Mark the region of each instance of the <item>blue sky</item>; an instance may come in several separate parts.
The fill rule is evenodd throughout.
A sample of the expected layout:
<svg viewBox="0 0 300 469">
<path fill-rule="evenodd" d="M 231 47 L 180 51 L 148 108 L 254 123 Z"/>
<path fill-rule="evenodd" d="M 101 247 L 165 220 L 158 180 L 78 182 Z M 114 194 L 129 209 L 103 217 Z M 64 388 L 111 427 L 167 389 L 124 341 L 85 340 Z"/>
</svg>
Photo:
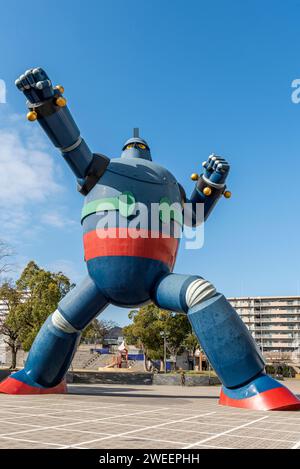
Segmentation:
<svg viewBox="0 0 300 469">
<path fill-rule="evenodd" d="M 199 274 L 209 279 L 227 296 L 300 294 L 299 201 L 298 179 L 300 174 L 299 150 L 300 106 L 291 102 L 291 81 L 300 77 L 299 22 L 300 2 L 219 0 L 207 2 L 202 0 L 126 0 L 53 1 L 48 6 L 32 0 L 29 7 L 26 2 L 10 1 L 1 12 L 0 42 L 1 46 L 0 75 L 7 85 L 7 104 L 0 104 L 0 155 L 1 161 L 0 218 L 1 222 L 0 237 L 9 240 L 17 253 L 17 260 L 20 270 L 30 258 L 47 268 L 64 271 L 77 282 L 85 273 L 79 220 L 82 201 L 72 175 L 57 152 L 51 147 L 36 123 L 28 123 L 25 118 L 26 110 L 24 99 L 14 86 L 16 77 L 30 67 L 43 66 L 53 82 L 63 84 L 70 108 L 91 150 L 118 157 L 123 143 L 131 134 L 133 127 L 138 125 L 151 146 L 153 159 L 170 169 L 190 194 L 193 184 L 189 179 L 190 173 L 200 171 L 202 161 L 213 151 L 228 158 L 232 167 L 228 182 L 233 198 L 221 200 L 205 227 L 205 245 L 199 252 L 180 250 L 175 272 Z M 112 307 L 103 315 L 124 325 L 127 321 L 127 313 Z"/>
</svg>

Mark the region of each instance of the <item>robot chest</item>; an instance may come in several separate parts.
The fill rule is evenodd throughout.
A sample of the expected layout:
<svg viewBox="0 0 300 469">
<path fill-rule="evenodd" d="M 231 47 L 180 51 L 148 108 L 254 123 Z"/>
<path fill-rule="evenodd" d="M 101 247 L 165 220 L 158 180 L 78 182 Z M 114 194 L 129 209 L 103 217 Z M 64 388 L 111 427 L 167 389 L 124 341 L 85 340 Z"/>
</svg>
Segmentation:
<svg viewBox="0 0 300 469">
<path fill-rule="evenodd" d="M 99 182 L 86 197 L 84 206 L 82 212 L 82 223 L 90 216 L 97 214 L 98 217 L 108 212 L 119 212 L 120 216 L 127 218 L 131 218 L 143 212 L 143 218 L 149 218 L 155 211 L 159 211 L 161 206 L 168 211 L 168 207 L 172 206 L 171 218 L 178 219 L 181 217 L 181 197 L 178 185 L 175 179 L 166 175 L 158 175 L 154 172 L 145 172 L 139 173 L 131 168 L 120 167 L 123 171 L 107 171 L 103 176 Z"/>
</svg>

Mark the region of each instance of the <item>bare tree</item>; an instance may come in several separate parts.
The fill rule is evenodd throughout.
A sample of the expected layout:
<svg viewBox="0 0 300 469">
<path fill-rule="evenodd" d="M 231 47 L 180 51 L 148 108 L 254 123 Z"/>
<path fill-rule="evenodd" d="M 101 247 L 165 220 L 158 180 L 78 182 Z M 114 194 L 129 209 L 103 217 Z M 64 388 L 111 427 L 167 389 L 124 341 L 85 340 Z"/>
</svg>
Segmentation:
<svg viewBox="0 0 300 469">
<path fill-rule="evenodd" d="M 14 266 L 14 264 L 11 260 L 14 254 L 14 253 L 10 245 L 6 242 L 2 240 L 0 240 L 0 276 L 2 276 L 7 273 L 12 271 Z"/>
<path fill-rule="evenodd" d="M 7 344 L 11 352 L 11 362 L 10 369 L 16 369 L 17 353 L 20 348 L 20 342 L 19 337 L 21 330 L 22 325 L 18 319 L 18 306 L 21 304 L 22 298 L 20 293 L 15 286 L 11 283 L 4 283 L 0 288 L 0 300 L 1 304 L 4 309 L 5 313 L 5 317 L 0 317 L 0 334 L 2 335 L 4 343 Z"/>
<path fill-rule="evenodd" d="M 21 347 L 20 342 L 18 338 L 18 334 L 15 332 L 13 328 L 11 328 L 5 321 L 1 324 L 0 322 L 0 332 L 3 337 L 3 340 L 5 344 L 9 347 L 11 354 L 11 360 L 10 369 L 14 370 L 16 368 L 17 362 L 17 353 L 18 351 Z"/>
<path fill-rule="evenodd" d="M 17 352 L 20 346 L 19 341 L 17 335 L 12 326 L 7 319 L 7 316 L 9 312 L 9 298 L 5 297 L 5 292 L 7 293 L 9 289 L 13 290 L 13 288 L 10 281 L 5 278 L 5 275 L 13 270 L 14 265 L 11 261 L 14 254 L 13 250 L 7 242 L 0 240 L 0 289 L 1 293 L 0 302 L 2 307 L 4 311 L 2 317 L 0 314 L 0 334 L 3 338 L 4 343 L 8 345 L 11 351 L 11 355 L 12 359 L 11 364 L 11 368 L 16 368 L 16 362 Z"/>
</svg>

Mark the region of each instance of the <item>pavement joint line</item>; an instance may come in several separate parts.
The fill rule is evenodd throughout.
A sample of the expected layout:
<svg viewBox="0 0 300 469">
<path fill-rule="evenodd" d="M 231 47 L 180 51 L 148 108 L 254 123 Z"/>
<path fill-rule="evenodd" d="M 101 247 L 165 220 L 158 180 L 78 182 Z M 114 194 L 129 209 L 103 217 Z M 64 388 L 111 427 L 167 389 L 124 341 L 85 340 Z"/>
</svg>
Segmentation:
<svg viewBox="0 0 300 469">
<path fill-rule="evenodd" d="M 289 443 L 293 443 L 293 440 L 268 438 L 246 435 L 237 435 L 233 434 L 232 436 L 237 438 L 241 438 L 272 441 L 278 442 Z M 169 443 L 167 442 L 171 443 L 186 444 L 184 443 L 175 441 L 167 440 L 163 438 L 160 438 L 160 440 L 154 440 L 151 438 L 134 436 L 134 438 L 139 439 L 148 439 L 154 441 L 159 441 Z M 207 431 L 199 432 L 192 431 L 190 432 L 186 429 L 185 433 L 198 433 L 208 435 L 218 436 L 218 434 Z M 96 434 L 98 433 L 95 431 L 75 430 L 72 429 L 72 431 L 83 433 Z M 170 430 L 180 432 L 184 430 L 178 429 L 169 429 L 169 428 L 166 430 Z M 109 435 L 114 436 L 114 434 L 106 433 L 108 437 Z M 58 429 L 60 430 L 64 430 L 66 429 L 60 428 Z M 99 432 L 100 435 L 102 433 L 100 432 Z"/>
<path fill-rule="evenodd" d="M 200 445 L 203 447 L 213 449 L 236 449 L 233 447 L 217 446 L 209 445 L 203 444 L 205 445 Z"/>
<path fill-rule="evenodd" d="M 146 416 L 140 416 L 142 417 L 137 416 L 136 418 L 138 422 L 139 417 L 140 418 L 142 418 L 144 420 L 148 420 L 150 424 L 152 421 L 153 423 L 158 422 L 160 422 L 164 419 L 162 418 L 153 418 Z M 114 424 L 116 423 L 114 422 L 110 422 Z"/>
<path fill-rule="evenodd" d="M 207 442 L 219 437 L 222 436 L 226 435 L 240 429 L 248 426 L 259 421 L 269 418 L 269 416 L 265 416 L 258 419 L 248 422 L 237 427 L 235 427 L 231 429 L 220 433 L 216 435 L 203 440 L 200 440 L 199 442 L 192 444 L 191 444 L 184 448 L 184 449 L 188 449 L 191 448 L 196 445 L 200 445 Z"/>
<path fill-rule="evenodd" d="M 138 431 L 146 431 L 152 429 L 161 427 L 166 425 L 170 423 L 172 424 L 174 423 L 178 423 L 200 417 L 201 416 L 209 415 L 214 413 L 216 412 L 210 412 L 208 413 L 202 414 L 187 418 L 173 421 L 170 422 L 166 422 L 156 425 L 145 427 L 139 428 L 141 429 L 132 430 L 128 432 L 124 432 L 117 434 L 114 435 L 115 438 L 132 434 Z M 84 442 L 81 444 L 88 444 L 93 443 L 99 441 L 101 441 L 112 438 L 111 436 L 103 438 L 102 438 Z M 71 447 L 75 446 L 77 445 L 73 445 Z"/>
<path fill-rule="evenodd" d="M 287 425 L 292 429 L 298 430 L 294 432 L 297 433 L 300 435 L 300 427 L 298 425 L 296 426 L 293 424 L 286 424 L 288 423 L 281 421 L 277 421 L 279 422 L 270 422 L 270 425 L 278 425 L 278 427 L 282 425 Z M 281 428 L 280 430 L 272 429 L 274 431 L 281 431 Z M 289 429 L 287 430 L 284 431 L 294 431 Z"/>
<path fill-rule="evenodd" d="M 251 415 L 259 416 L 261 413 L 261 411 L 257 412 L 258 411 L 250 411 L 249 409 L 245 409 L 243 413 L 239 413 L 231 412 L 232 413 L 226 412 L 221 412 L 220 409 L 221 406 L 218 406 L 218 416 L 221 417 L 232 419 L 235 419 L 241 417 L 245 417 L 249 419 L 250 420 L 251 419 Z"/>
<path fill-rule="evenodd" d="M 37 425 L 24 423 L 19 423 L 20 418 L 24 418 L 22 417 L 18 417 L 16 422 L 15 420 L 11 421 L 12 417 L 8 417 L 10 418 L 1 419 L 1 423 L 14 423 L 14 424 L 31 426 L 43 428 L 41 425 Z M 82 423 L 87 422 L 92 422 L 90 423 L 103 419 L 95 419 L 91 420 L 87 419 L 85 420 L 81 420 L 78 418 L 72 418 L 68 416 L 67 419 L 72 420 L 74 420 L 68 424 L 73 425 Z M 58 419 L 63 420 L 67 418 L 63 416 L 59 416 L 55 415 L 56 416 L 47 416 L 47 418 Z M 143 416 L 142 418 L 146 420 L 152 421 L 153 420 L 157 421 L 161 421 L 161 419 L 154 419 Z M 118 422 L 110 422 L 110 424 L 115 425 L 130 425 L 128 424 L 121 424 Z M 109 415 L 111 416 L 104 417 L 107 418 L 114 418 L 114 416 Z M 55 427 L 59 426 L 61 425 L 57 425 Z M 139 425 L 134 425 L 137 426 L 141 426 Z"/>
<path fill-rule="evenodd" d="M 133 436 L 133 439 L 138 440 L 148 441 L 152 441 L 162 443 L 168 443 L 175 444 L 182 447 L 185 443 L 183 442 L 172 440 L 161 439 L 157 439 L 149 437 L 147 437 Z M 80 448 L 81 450 L 81 444 L 78 444 L 74 445 L 70 445 L 69 448 Z M 83 444 L 93 443 L 95 441 L 102 441 L 102 439 L 97 440 L 99 439 L 89 442 L 84 442 Z M 116 435 L 111 435 L 111 437 L 114 437 Z"/>
<path fill-rule="evenodd" d="M 14 438 L 9 436 L 1 436 L 0 438 L 0 442 L 2 438 L 3 439 L 17 441 L 22 441 L 28 443 L 33 443 L 46 445 L 57 446 L 63 448 L 67 448 L 68 446 L 57 443 L 43 442 L 35 440 L 30 440 L 18 438 Z"/>
<path fill-rule="evenodd" d="M 215 435 L 218 433 L 207 431 L 203 431 L 189 430 L 185 430 L 180 428 L 180 429 L 171 428 L 167 428 L 167 430 L 174 431 L 182 432 L 187 433 L 191 433 L 204 434 L 208 434 Z"/>
<path fill-rule="evenodd" d="M 280 441 L 288 443 L 293 443 L 294 440 L 290 440 L 273 438 L 266 438 L 262 436 L 241 435 L 240 435 L 231 435 L 238 438 L 254 438 L 258 440 Z M 168 430 L 179 432 L 190 433 L 203 433 L 207 435 L 216 435 L 218 434 L 213 432 L 207 431 L 187 430 L 184 430 L 176 428 L 168 428 Z M 255 429 L 257 428 L 255 427 L 251 427 L 251 428 Z M 292 433 L 298 434 L 298 432 L 294 432 Z M 281 430 L 277 430 L 279 434 L 279 432 Z M 266 430 L 270 430 L 269 428 Z"/>
<path fill-rule="evenodd" d="M 142 437 L 134 436 L 134 439 L 142 440 L 147 441 L 151 441 L 163 443 L 168 443 L 175 444 L 179 446 L 181 446 L 185 444 L 186 443 L 172 440 L 163 440 L 155 438 L 150 438 L 152 437 L 146 438 L 148 437 Z M 80 446 L 80 444 L 76 444 L 76 447 Z M 70 448 L 75 446 L 73 445 L 71 445 Z M 87 444 L 86 442 L 83 444 Z"/>
<path fill-rule="evenodd" d="M 114 422 L 113 425 L 123 426 L 130 427 L 134 427 L 141 428 L 142 426 L 143 425 L 138 425 L 134 424 L 124 423 Z M 78 430 L 73 428 L 70 430 L 78 432 L 91 433 L 97 433 L 97 431 L 82 430 Z M 59 430 L 66 430 L 61 426 L 56 426 L 55 428 Z M 109 434 L 107 431 L 106 434 Z M 69 429 L 65 429 L 67 430 L 69 430 Z M 110 424 L 111 426 L 111 421 Z M 42 426 L 41 429 L 43 428 Z M 102 433 L 101 431 L 100 433 Z"/>
<path fill-rule="evenodd" d="M 86 406 L 86 401 L 77 401 L 73 403 L 65 401 L 58 403 L 53 400 L 49 402 L 56 406 L 73 406 L 78 407 L 79 404 L 85 404 Z M 12 402 L 8 404 L 0 404 L 0 408 L 3 407 L 25 408 L 37 408 L 41 407 L 44 408 L 43 406 L 37 405 L 32 406 L 24 405 L 18 405 L 17 406 Z M 134 407 L 149 407 L 145 404 L 136 404 L 138 405 L 134 405 Z M 116 406 L 128 406 L 128 404 L 124 403 L 120 404 L 116 404 Z M 95 405 L 93 406 L 89 405 L 88 404 L 88 408 L 94 409 Z M 95 395 L 98 399 L 99 400 L 100 395 Z M 40 403 L 42 401 L 31 401 L 34 402 Z M 0 393 L 0 397 L 4 396 L 5 395 Z M 97 401 L 95 399 L 94 404 L 97 404 Z M 27 402 L 23 401 L 24 404 Z"/>
<path fill-rule="evenodd" d="M 2 393 L 1 392 L 1 396 L 7 398 L 7 402 L 18 399 L 18 401 L 23 402 L 31 402 L 31 400 L 29 399 L 25 399 L 25 396 L 23 395 L 10 395 Z M 53 402 L 53 399 L 49 398 L 43 398 L 43 401 L 48 401 Z M 1 406 L 6 405 L 6 404 L 1 404 Z M 32 400 L 32 402 L 37 402 L 33 400 Z M 9 405 L 11 405 L 12 404 L 7 404 Z"/>
<path fill-rule="evenodd" d="M 82 412 L 95 414 L 95 408 L 93 412 L 93 410 L 87 411 L 82 409 L 74 410 L 75 409 L 66 410 L 62 409 L 62 410 L 49 411 L 49 412 L 37 414 L 26 413 L 20 414 L 16 414 L 12 411 L 5 411 L 7 412 L 14 415 L 18 415 L 14 418 L 33 417 L 49 417 L 53 416 L 55 418 L 56 414 L 67 413 L 75 413 Z M 107 406 L 104 408 L 111 408 L 111 406 Z M 118 406 L 117 404 L 116 407 Z"/>
<path fill-rule="evenodd" d="M 73 422 L 65 424 L 59 425 L 48 426 L 40 428 L 17 431 L 18 432 L 12 432 L 1 434 L 0 433 L 0 438 L 7 437 L 11 435 L 15 435 L 23 433 L 33 432 L 37 431 L 54 429 L 58 429 L 72 425 L 77 425 L 75 424 L 81 425 L 87 423 L 100 422 L 107 419 L 125 417 L 125 418 L 129 416 L 139 415 L 143 413 L 157 412 L 157 409 L 153 410 L 150 410 L 136 413 L 132 414 L 123 414 L 112 417 L 111 416 L 99 419 L 87 420 L 77 422 Z"/>
<path fill-rule="evenodd" d="M 27 423 L 21 423 L 13 421 L 10 421 L 2 420 L 2 418 L 0 423 L 8 424 L 17 425 L 28 427 L 35 427 L 37 429 L 42 429 L 44 428 L 40 425 L 31 424 Z M 0 437 L 1 439 L 1 435 L 0 433 Z"/>
<path fill-rule="evenodd" d="M 5 406 L 8 407 L 13 407 L 14 410 L 7 410 L 5 407 L 5 411 L 8 412 L 12 412 L 16 410 L 14 409 L 38 409 L 36 410 L 46 408 L 42 406 Z M 104 406 L 96 407 L 96 409 L 95 408 L 95 406 L 90 406 L 85 409 L 86 408 L 81 408 L 81 410 L 88 411 L 93 411 L 97 410 L 98 409 L 100 410 L 106 408 L 111 408 L 111 406 L 109 405 Z M 70 409 L 64 410 L 66 409 L 59 410 L 61 409 L 55 409 L 54 411 L 60 412 L 63 411 L 71 412 L 75 410 L 74 409 Z M 115 407 L 126 406 L 126 404 L 116 404 Z M 74 407 L 78 408 L 78 404 Z M 1 410 L 1 405 L 0 408 Z"/>
<path fill-rule="evenodd" d="M 216 446 L 210 445 L 202 445 L 202 447 L 217 449 L 235 449 L 232 447 Z M 78 444 L 76 447 L 76 449 L 89 449 L 91 448 L 83 447 Z M 147 441 L 148 439 L 149 438 L 138 437 L 139 438 L 138 439 L 143 440 Z M 149 439 L 149 441 L 157 441 L 161 442 L 161 440 L 157 440 Z M 159 446 L 158 449 L 160 449 Z M 136 438 L 137 439 L 137 437 L 134 438 Z M 177 442 L 176 444 L 178 444 Z M 69 446 L 68 448 L 70 448 Z"/>
<path fill-rule="evenodd" d="M 32 409 L 50 407 L 71 407 L 71 405 L 66 404 L 68 403 L 57 404 L 50 402 L 44 403 L 44 406 L 40 401 L 33 405 L 28 405 L 22 401 L 22 405 L 15 405 L 15 403 L 11 403 L 8 405 L 0 405 L 0 409 L 2 410 L 6 410 L 6 408 L 23 409 L 23 408 Z M 0 393 L 1 398 L 3 394 Z M 72 405 L 72 407 L 77 407 L 73 405 Z M 91 405 L 92 404 L 88 405 L 91 406 Z"/>
<path fill-rule="evenodd" d="M 115 434 L 113 433 L 105 432 L 89 431 L 87 430 L 67 429 L 59 427 L 58 428 L 54 428 L 56 429 L 63 432 L 66 431 L 70 431 L 78 433 L 84 433 L 96 435 L 114 436 Z"/>
<path fill-rule="evenodd" d="M 282 439 L 270 438 L 260 437 L 256 436 L 244 435 L 240 435 L 232 434 L 231 436 L 235 438 L 244 438 L 249 439 L 264 440 L 278 442 L 289 443 L 293 443 L 293 440 Z"/>
<path fill-rule="evenodd" d="M 287 425 L 293 426 L 297 425 L 295 426 L 300 426 L 300 421 L 299 419 L 299 423 L 294 422 L 290 422 L 286 419 L 284 423 Z M 272 420 L 272 423 L 276 423 L 277 425 L 277 423 L 281 424 L 283 422 L 280 420 Z"/>
<path fill-rule="evenodd" d="M 292 449 L 296 449 L 300 448 L 300 440 L 294 444 L 291 448 Z"/>
<path fill-rule="evenodd" d="M 6 408 L 7 407 L 11 407 L 15 409 L 43 409 L 46 407 L 44 406 L 38 405 L 32 406 L 22 405 L 16 406 L 12 405 L 2 406 L 0 404 L 0 408 L 2 407 Z M 62 407 L 66 407 L 66 405 L 62 404 L 54 404 L 50 407 L 56 406 L 55 407 L 59 406 Z M 91 409 L 96 407 L 91 405 L 87 406 L 87 409 Z M 123 407 L 127 404 L 116 404 L 116 406 L 120 407 L 124 406 Z M 111 407 L 107 405 L 98 407 L 98 408 L 107 407 Z M 78 407 L 77 403 L 76 405 L 72 404 L 72 407 Z M 67 406 L 70 407 L 70 406 L 71 405 Z M 1 397 L 1 393 L 0 395 Z"/>
<path fill-rule="evenodd" d="M 34 427 L 37 429 L 43 430 L 46 427 L 39 425 L 24 423 L 20 423 L 12 421 L 13 422 L 9 422 L 5 420 L 1 420 L 0 423 L 6 423 L 10 424 L 23 426 L 28 427 Z M 135 427 L 139 427 L 142 426 L 137 424 L 133 424 L 114 422 L 110 422 L 110 424 L 115 425 L 128 426 Z M 70 424 L 75 424 L 78 422 L 76 421 L 74 422 L 70 422 Z M 58 426 L 55 426 L 55 428 L 60 428 L 59 424 Z M 73 430 L 71 431 L 81 431 L 79 430 L 71 429 Z M 88 432 L 91 433 L 96 433 L 94 432 Z M 56 418 L 58 417 L 54 417 L 52 418 Z M 0 436 L 1 438 L 1 433 Z"/>
<path fill-rule="evenodd" d="M 61 430 L 63 431 L 67 430 L 68 431 L 72 431 L 80 433 L 95 434 L 99 434 L 99 435 L 103 434 L 109 436 L 114 436 L 115 434 L 107 432 L 102 432 L 83 430 L 72 429 L 72 430 L 67 429 L 58 427 L 57 430 Z M 207 432 L 198 432 L 200 433 L 213 435 L 213 433 Z M 123 424 L 123 425 L 128 426 L 133 426 L 128 424 Z M 143 430 L 143 428 L 140 428 L 136 430 Z M 158 441 L 168 441 L 166 440 L 161 440 L 161 439 Z M 182 430 L 175 430 L 179 432 Z M 137 438 L 135 435 L 134 438 Z M 1 438 L 1 434 L 0 436 Z M 139 438 L 141 438 L 140 436 Z M 173 442 L 175 442 L 174 440 Z"/>
<path fill-rule="evenodd" d="M 12 421 L 16 423 L 16 424 L 23 418 L 35 416 L 33 417 L 40 417 L 40 416 L 48 418 L 64 420 L 64 419 L 73 420 L 73 422 L 70 422 L 70 425 L 85 422 L 91 422 L 96 421 L 101 419 L 94 419 L 90 420 L 90 419 L 83 420 L 80 418 L 74 418 L 69 416 L 67 417 L 59 415 L 53 415 L 50 413 L 48 414 L 40 414 L 34 415 L 30 414 L 22 415 L 17 417 Z M 1 422 L 12 423 L 11 421 L 14 417 L 5 417 L 7 418 L 1 420 Z M 115 416 L 110 415 L 109 417 L 107 416 L 106 418 L 115 418 Z M 160 419 L 156 419 L 154 420 L 158 420 Z M 153 419 L 148 419 L 151 420 Z"/>
<path fill-rule="evenodd" d="M 283 433 L 281 432 L 289 433 L 293 433 L 297 435 L 300 435 L 300 431 L 287 430 L 277 429 L 273 429 L 273 427 L 271 431 L 274 432 Z M 256 430 L 259 430 L 270 431 L 270 429 L 265 427 L 257 427 L 253 426 L 255 427 L 250 427 Z"/>
<path fill-rule="evenodd" d="M 107 406 L 100 408 L 96 408 L 96 409 L 92 407 L 86 409 L 78 407 L 72 409 L 68 408 L 50 408 L 40 407 L 36 409 L 30 409 L 30 411 L 26 411 L 26 409 L 17 409 L 17 411 L 14 409 L 4 409 L 6 410 L 0 409 L 4 414 L 8 414 L 13 413 L 16 415 L 21 415 L 25 413 L 28 415 L 38 415 L 48 413 L 50 412 L 55 413 L 60 413 L 64 412 L 68 413 L 77 412 L 84 412 L 88 413 L 101 412 L 111 409 L 111 406 Z M 116 405 L 115 408 L 122 407 L 126 407 L 124 406 L 120 406 Z"/>
<path fill-rule="evenodd" d="M 30 417 L 44 417 L 48 418 L 59 419 L 61 420 L 66 418 L 65 416 L 53 415 L 52 416 L 50 412 L 49 414 L 37 414 L 31 415 L 33 414 L 27 414 L 19 416 L 14 418 L 14 420 L 16 423 L 23 418 Z M 75 421 L 72 423 L 76 423 L 79 421 L 81 421 L 80 418 L 76 418 L 70 417 L 68 415 L 67 419 Z M 10 419 L 13 419 L 13 417 L 6 417 L 5 420 L 8 423 L 12 423 L 8 420 Z M 5 421 L 3 420 L 5 419 L 1 419 L 1 422 Z"/>
<path fill-rule="evenodd" d="M 272 420 L 272 422 L 281 422 L 281 420 L 276 418 L 277 416 L 274 415 L 275 410 L 270 410 L 272 411 L 267 411 L 272 413 L 272 415 L 270 415 L 270 420 Z M 300 423 L 300 412 L 299 414 L 299 418 L 295 417 L 287 417 L 283 420 L 285 420 L 285 422 L 290 422 L 291 420 L 295 420 Z M 294 423 L 296 422 L 291 422 L 291 424 Z M 285 412 L 287 412 L 286 410 Z"/>
<path fill-rule="evenodd" d="M 272 428 L 272 429 L 265 427 L 259 427 L 251 426 L 251 429 L 256 430 L 270 431 L 278 433 L 295 433 L 295 435 L 300 435 L 300 432 L 298 431 L 296 432 L 292 430 L 286 430 L 276 429 Z M 231 425 L 226 425 L 218 424 L 218 426 L 223 427 L 228 427 Z M 185 431 L 189 432 L 190 431 L 195 431 L 193 430 L 179 430 L 181 431 Z M 214 424 L 210 424 L 208 425 L 212 425 Z M 170 429 L 171 431 L 171 428 Z"/>
</svg>

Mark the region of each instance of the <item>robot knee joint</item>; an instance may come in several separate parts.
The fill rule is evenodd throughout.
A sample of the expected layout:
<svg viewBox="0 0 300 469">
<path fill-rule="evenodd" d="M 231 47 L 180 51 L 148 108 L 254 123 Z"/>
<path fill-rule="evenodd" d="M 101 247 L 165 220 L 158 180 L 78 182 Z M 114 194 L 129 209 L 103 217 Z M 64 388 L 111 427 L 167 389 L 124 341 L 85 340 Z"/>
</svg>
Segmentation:
<svg viewBox="0 0 300 469">
<path fill-rule="evenodd" d="M 198 278 L 191 283 L 188 287 L 186 293 L 186 303 L 189 309 L 197 305 L 210 298 L 216 294 L 216 288 L 208 281 L 202 278 Z"/>
<path fill-rule="evenodd" d="M 78 333 L 79 331 L 72 326 L 63 316 L 58 309 L 53 314 L 51 320 L 52 318 L 52 324 L 58 329 L 66 333 L 72 334 L 73 333 Z"/>
</svg>

